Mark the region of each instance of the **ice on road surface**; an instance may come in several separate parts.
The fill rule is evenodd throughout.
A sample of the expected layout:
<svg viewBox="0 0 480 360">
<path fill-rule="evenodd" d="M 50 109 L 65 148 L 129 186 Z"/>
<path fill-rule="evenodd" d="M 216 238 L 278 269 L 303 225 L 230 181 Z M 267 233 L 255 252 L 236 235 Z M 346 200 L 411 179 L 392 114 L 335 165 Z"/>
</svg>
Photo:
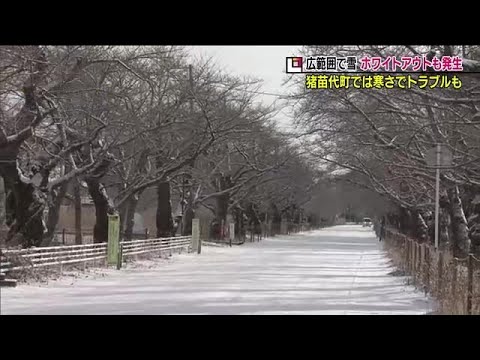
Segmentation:
<svg viewBox="0 0 480 360">
<path fill-rule="evenodd" d="M 371 229 L 353 225 L 344 225 L 300 234 L 271 238 L 230 248 L 202 247 L 202 254 L 173 255 L 172 260 L 157 260 L 150 266 L 128 266 L 121 270 L 109 269 L 105 277 L 74 280 L 63 278 L 45 285 L 20 285 L 16 288 L 1 288 L 1 314 L 251 314 L 424 314 L 431 310 L 431 304 L 424 294 L 405 284 L 405 278 L 388 275 L 393 269 Z"/>
</svg>

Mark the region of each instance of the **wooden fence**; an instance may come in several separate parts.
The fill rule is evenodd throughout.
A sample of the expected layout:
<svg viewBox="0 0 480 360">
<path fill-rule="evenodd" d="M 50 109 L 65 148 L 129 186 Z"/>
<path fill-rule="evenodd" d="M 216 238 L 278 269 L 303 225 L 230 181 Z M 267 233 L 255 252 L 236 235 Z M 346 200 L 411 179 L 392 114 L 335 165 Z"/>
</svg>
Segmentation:
<svg viewBox="0 0 480 360">
<path fill-rule="evenodd" d="M 107 243 L 100 243 L 96 244 L 68 245 L 63 246 L 41 247 L 35 247 L 24 249 L 0 249 L 0 273 L 8 273 L 42 267 L 52 267 L 65 265 L 69 264 L 94 262 L 99 261 L 104 263 L 107 257 Z M 190 250 L 192 242 L 190 236 L 184 236 L 182 237 L 160 238 L 140 240 L 124 241 L 120 241 L 122 261 L 128 256 L 136 255 L 146 253 L 157 253 L 168 252 L 169 254 L 173 251 Z"/>
<path fill-rule="evenodd" d="M 67 228 L 62 229 L 55 232 L 54 237 L 53 244 L 58 245 L 75 245 L 75 240 L 76 236 L 75 229 Z M 81 229 L 82 235 L 82 244 L 93 244 L 93 229 Z M 150 237 L 150 231 L 147 227 L 141 232 L 136 232 L 132 234 L 132 240 L 147 239 Z"/>
<path fill-rule="evenodd" d="M 270 222 L 266 223 L 262 223 L 256 226 L 252 225 L 246 225 L 243 229 L 243 234 L 237 235 L 235 236 L 234 240 L 230 241 L 229 227 L 228 223 L 224 225 L 223 234 L 214 239 L 211 236 L 211 225 L 210 220 L 202 219 L 200 223 L 200 237 L 204 242 L 206 241 L 212 243 L 240 245 L 246 242 L 252 242 L 259 241 L 265 238 L 272 237 L 278 235 L 286 235 L 313 230 L 322 227 L 320 226 L 314 226 L 307 223 L 301 224 L 291 222 L 277 223 L 277 224 Z"/>
<path fill-rule="evenodd" d="M 463 258 L 454 257 L 449 250 L 435 250 L 434 245 L 419 242 L 393 230 L 387 228 L 385 239 L 386 247 L 390 252 L 397 267 L 402 270 L 410 277 L 412 284 L 429 294 L 437 301 L 439 314 L 458 314 L 469 315 L 480 314 L 480 259 L 472 253 Z"/>
</svg>

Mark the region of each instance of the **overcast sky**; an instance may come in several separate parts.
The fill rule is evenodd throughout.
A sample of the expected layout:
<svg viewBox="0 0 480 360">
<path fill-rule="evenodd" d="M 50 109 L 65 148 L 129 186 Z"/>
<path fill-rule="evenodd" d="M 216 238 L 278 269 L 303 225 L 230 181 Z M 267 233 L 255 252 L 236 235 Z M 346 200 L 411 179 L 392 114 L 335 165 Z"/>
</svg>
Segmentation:
<svg viewBox="0 0 480 360">
<path fill-rule="evenodd" d="M 282 82 L 286 79 L 285 71 L 286 61 L 286 57 L 299 55 L 300 46 L 192 46 L 188 48 L 194 56 L 203 56 L 212 57 L 219 66 L 228 72 L 237 75 L 247 75 L 263 79 L 262 91 L 275 94 L 284 94 L 288 92 L 288 87 L 282 86 Z M 283 127 L 289 123 L 289 117 L 288 112 L 283 112 L 278 116 L 279 124 Z M 272 104 L 278 97 L 269 95 L 258 95 L 266 105 Z"/>
</svg>

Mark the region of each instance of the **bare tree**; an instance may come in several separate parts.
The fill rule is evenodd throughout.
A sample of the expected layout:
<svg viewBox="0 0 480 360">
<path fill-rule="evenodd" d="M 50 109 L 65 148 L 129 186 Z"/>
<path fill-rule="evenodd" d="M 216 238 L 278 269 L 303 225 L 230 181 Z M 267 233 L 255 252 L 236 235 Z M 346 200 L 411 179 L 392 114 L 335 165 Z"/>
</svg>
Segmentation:
<svg viewBox="0 0 480 360">
<path fill-rule="evenodd" d="M 45 230 L 43 219 L 45 207 L 48 201 L 55 203 L 56 191 L 73 177 L 87 172 L 95 167 L 95 160 L 72 166 L 68 172 L 64 171 L 63 163 L 74 151 L 87 144 L 97 135 L 100 129 L 82 142 L 70 143 L 64 134 L 68 121 L 63 115 L 57 99 L 93 62 L 85 58 L 74 58 L 73 54 L 77 49 L 66 48 L 61 50 L 42 47 L 2 47 L 0 57 L 3 77 L 1 81 L 1 104 L 3 121 L 0 125 L 0 150 L 1 155 L 0 174 L 3 178 L 12 203 L 10 231 L 7 240 L 27 246 L 41 244 Z M 95 56 L 95 52 L 87 51 L 86 56 Z"/>
<path fill-rule="evenodd" d="M 425 225 L 429 222 L 434 198 L 434 175 L 426 166 L 425 153 L 438 142 L 445 144 L 455 155 L 455 171 L 444 172 L 442 183 L 446 185 L 442 193 L 442 242 L 456 248 L 456 253 L 467 252 L 469 247 L 467 216 L 461 199 L 464 187 L 478 187 L 477 172 L 478 151 L 475 145 L 478 138 L 477 108 L 478 104 L 475 93 L 477 75 L 463 75 L 463 90 L 439 89 L 424 91 L 413 89 L 409 91 L 387 90 L 364 91 L 355 89 L 315 92 L 300 94 L 294 99 L 298 104 L 298 123 L 306 137 L 310 138 L 309 147 L 311 154 L 325 163 L 362 174 L 367 181 L 362 181 L 357 184 L 369 188 L 389 199 L 400 207 L 399 213 L 407 227 L 415 233 L 425 233 Z M 320 47 L 308 50 L 319 51 L 323 54 L 338 54 L 347 53 L 359 56 L 367 54 L 378 56 L 424 54 L 428 56 L 447 54 L 459 54 L 460 46 L 425 47 L 419 46 L 364 46 L 358 47 Z M 476 63 L 473 59 L 465 63 L 467 67 Z M 474 55 L 473 48 L 468 53 Z"/>
</svg>

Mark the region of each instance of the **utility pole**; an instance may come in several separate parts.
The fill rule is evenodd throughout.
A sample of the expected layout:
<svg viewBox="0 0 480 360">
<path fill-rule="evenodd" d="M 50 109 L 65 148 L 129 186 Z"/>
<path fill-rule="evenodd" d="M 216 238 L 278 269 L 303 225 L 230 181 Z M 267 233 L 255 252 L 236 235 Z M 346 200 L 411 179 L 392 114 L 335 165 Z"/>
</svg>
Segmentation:
<svg viewBox="0 0 480 360">
<path fill-rule="evenodd" d="M 189 64 L 188 68 L 189 88 L 191 93 L 189 97 L 190 113 L 191 116 L 193 116 L 193 66 Z M 185 203 L 186 202 L 185 197 L 185 191 L 186 177 L 187 176 L 183 175 L 182 186 L 182 198 L 181 203 L 182 217 L 184 217 L 185 212 L 186 208 Z"/>
<path fill-rule="evenodd" d="M 182 235 L 189 233 L 191 226 L 190 222 L 192 221 L 193 217 L 193 205 L 194 197 L 192 172 L 194 165 L 193 160 L 188 166 L 189 174 L 183 176 L 182 197 Z M 193 71 L 193 66 L 190 64 L 188 68 L 188 74 L 190 94 L 189 99 L 190 111 L 190 115 L 193 120 L 194 112 L 194 94 Z M 188 200 L 186 206 L 184 205 L 185 199 L 185 188 L 187 188 L 189 193 Z M 185 186 L 187 178 L 189 181 L 188 185 Z M 191 216 L 187 216 L 188 212 Z"/>
</svg>

